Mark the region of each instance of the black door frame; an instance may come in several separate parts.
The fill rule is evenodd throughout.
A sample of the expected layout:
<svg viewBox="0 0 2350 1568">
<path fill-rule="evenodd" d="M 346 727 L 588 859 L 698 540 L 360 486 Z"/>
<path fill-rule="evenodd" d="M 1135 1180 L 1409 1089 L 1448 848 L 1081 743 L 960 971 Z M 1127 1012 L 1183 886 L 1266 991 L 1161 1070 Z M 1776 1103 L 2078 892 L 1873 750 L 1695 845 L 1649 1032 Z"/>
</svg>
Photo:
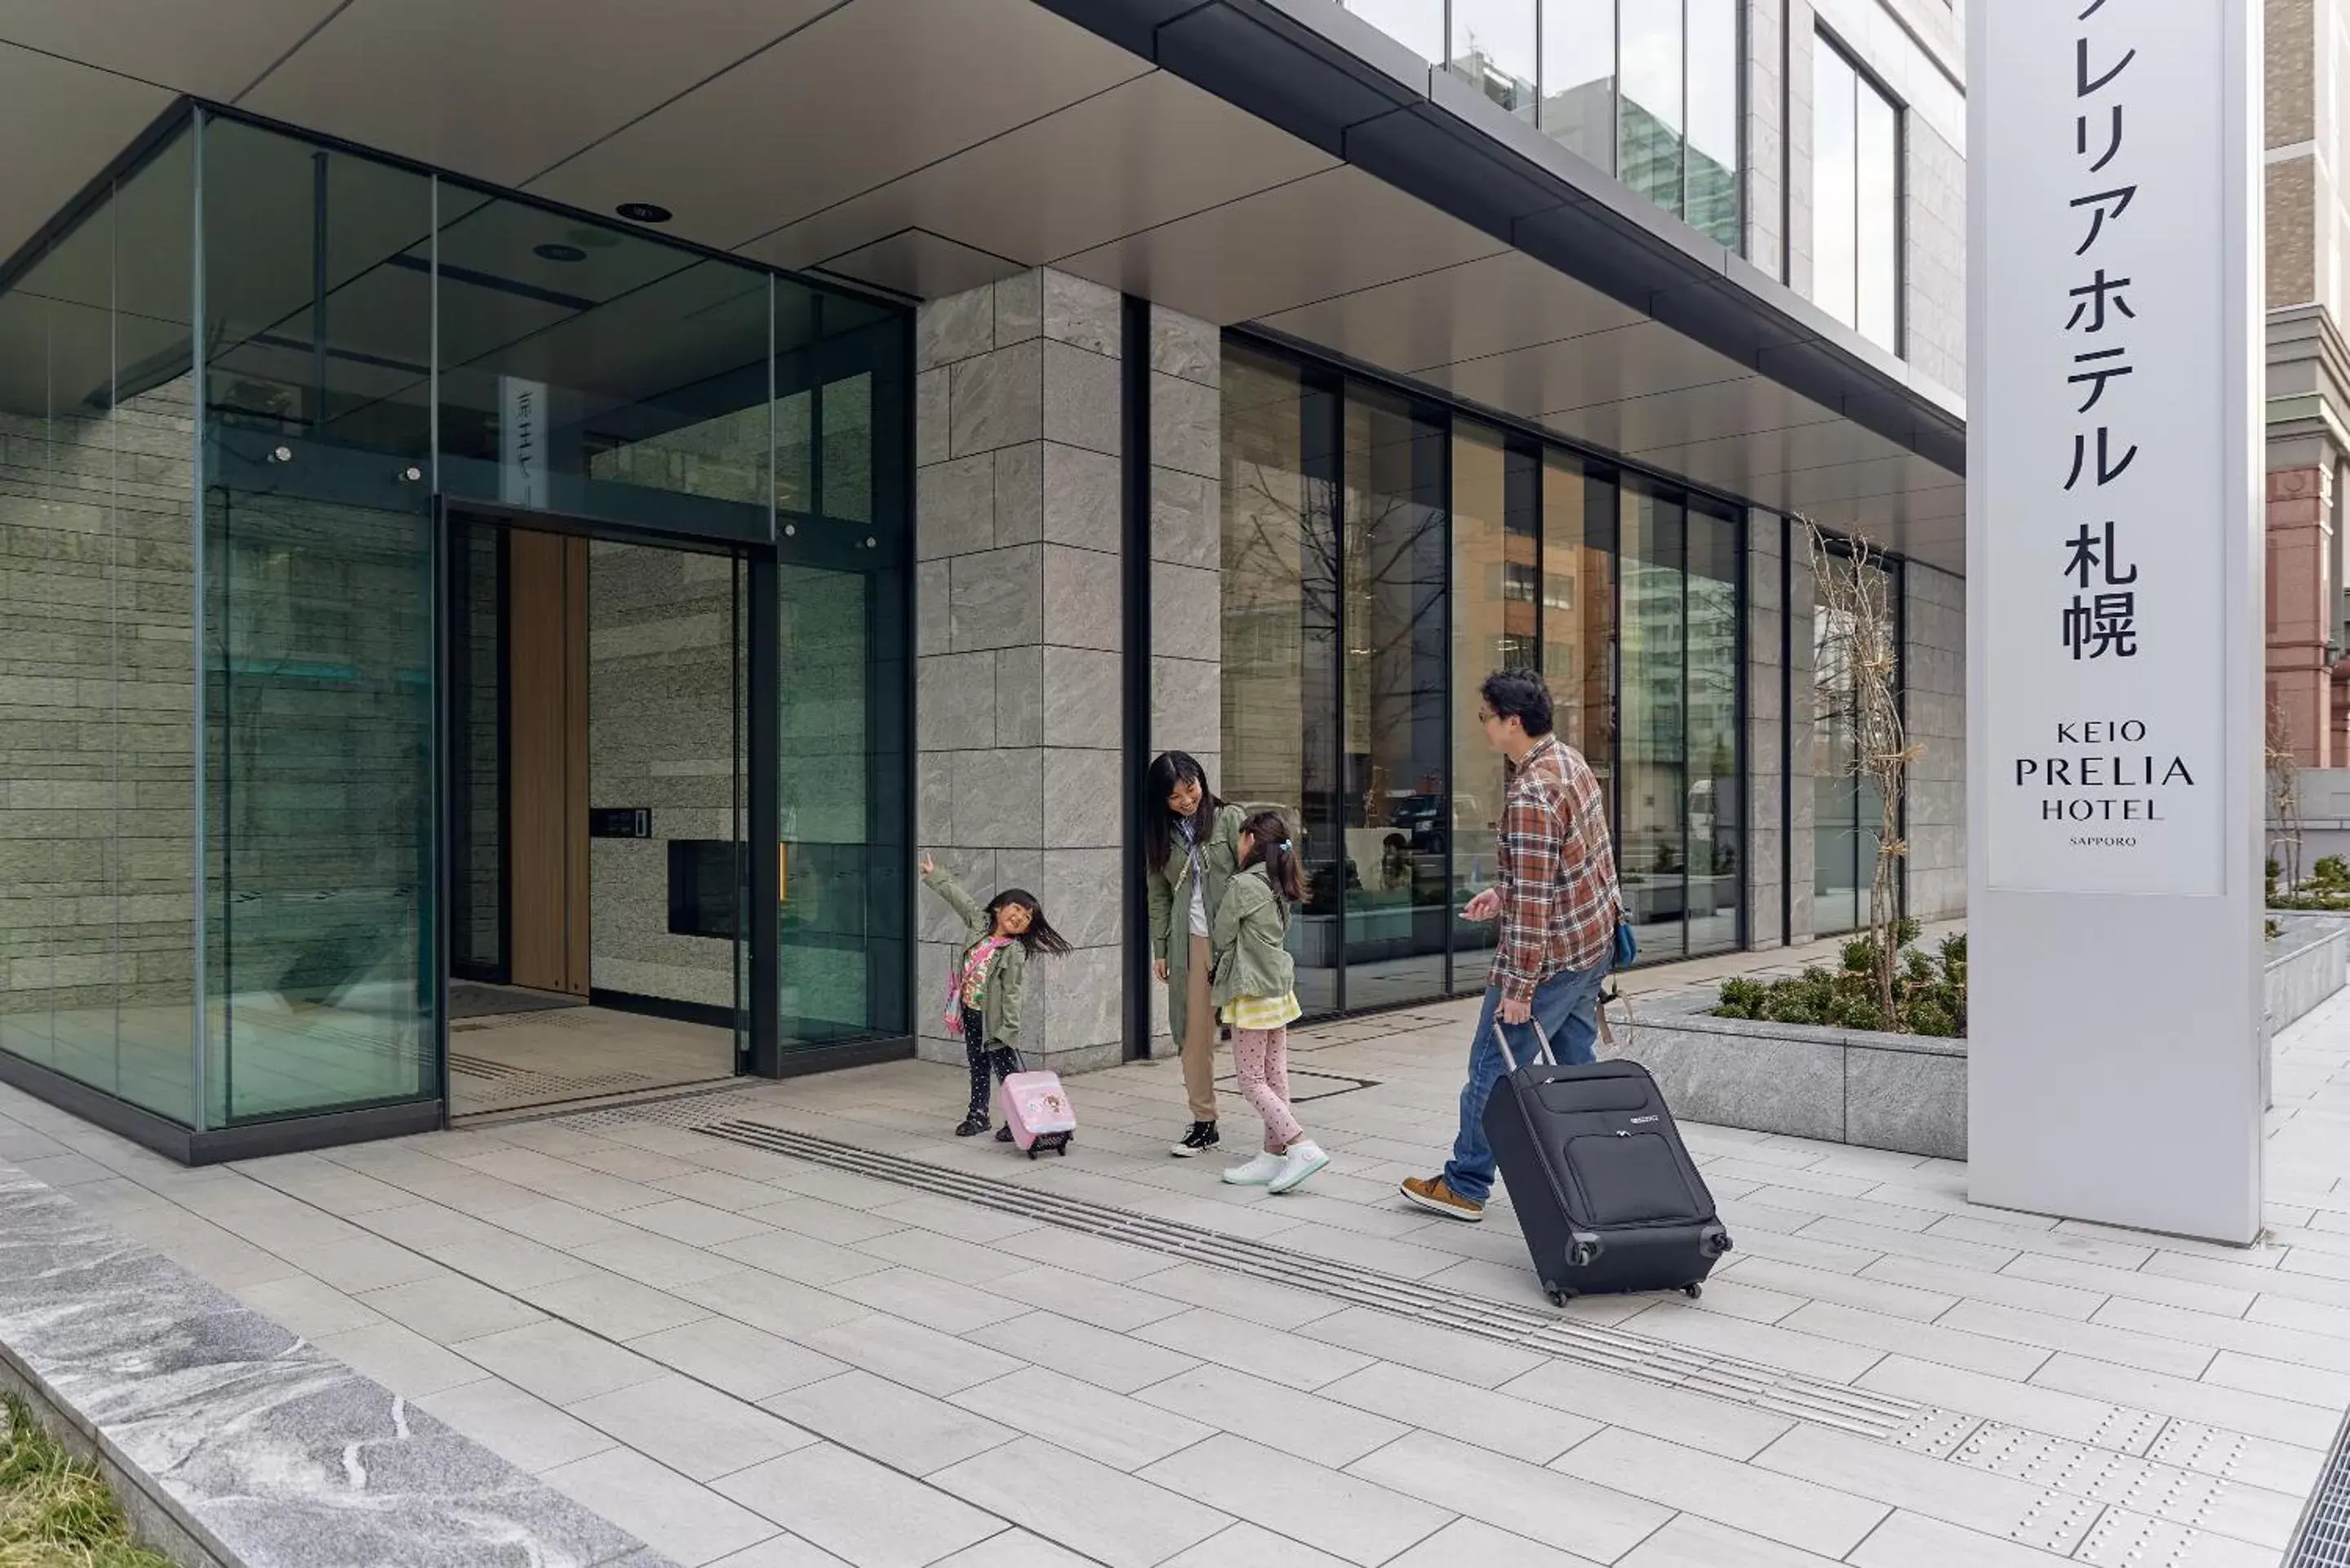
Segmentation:
<svg viewBox="0 0 2350 1568">
<path fill-rule="evenodd" d="M 452 742 L 459 695 L 453 679 L 457 574 L 463 564 L 454 546 L 459 529 L 487 526 L 504 534 L 516 529 L 729 557 L 743 564 L 748 583 L 747 679 L 737 735 L 744 780 L 746 877 L 743 878 L 736 963 L 749 968 L 749 1019 L 736 1016 L 734 1075 L 781 1076 L 778 899 L 780 639 L 776 636 L 776 548 L 733 536 L 655 527 L 439 494 L 433 506 L 435 741 L 438 762 L 433 783 L 433 978 L 439 1085 L 444 1126 L 456 1115 L 451 1095 L 449 991 L 452 960 L 450 915 L 453 898 L 455 750 Z M 511 876 L 502 853 L 501 879 Z M 501 929 L 508 928 L 502 894 Z"/>
</svg>

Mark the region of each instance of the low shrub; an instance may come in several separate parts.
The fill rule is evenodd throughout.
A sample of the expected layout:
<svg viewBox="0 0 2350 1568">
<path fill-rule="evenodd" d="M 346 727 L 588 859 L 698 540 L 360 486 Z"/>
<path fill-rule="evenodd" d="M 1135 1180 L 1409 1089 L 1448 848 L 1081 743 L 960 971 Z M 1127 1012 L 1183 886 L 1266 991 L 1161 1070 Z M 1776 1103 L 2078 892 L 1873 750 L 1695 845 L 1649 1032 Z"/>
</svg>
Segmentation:
<svg viewBox="0 0 2350 1568">
<path fill-rule="evenodd" d="M 12 1395 L 0 1397 L 0 1564 L 19 1568 L 174 1568 L 170 1559 L 137 1545 L 122 1511 L 96 1468 L 71 1455 L 35 1423 L 25 1402 Z"/>
<path fill-rule="evenodd" d="M 1876 993 L 1873 976 L 1877 949 L 1873 939 L 1864 936 L 1844 943 L 1837 969 L 1812 965 L 1797 975 L 1767 981 L 1741 978 L 1723 981 L 1712 1013 L 1718 1016 L 1962 1039 L 1966 1033 L 1966 938 L 1963 931 L 1944 939 L 1931 954 L 1913 945 L 1919 931 L 1916 921 L 1904 919 L 1894 933 L 1903 950 L 1896 980 L 1894 1017 L 1885 1018 Z"/>
</svg>

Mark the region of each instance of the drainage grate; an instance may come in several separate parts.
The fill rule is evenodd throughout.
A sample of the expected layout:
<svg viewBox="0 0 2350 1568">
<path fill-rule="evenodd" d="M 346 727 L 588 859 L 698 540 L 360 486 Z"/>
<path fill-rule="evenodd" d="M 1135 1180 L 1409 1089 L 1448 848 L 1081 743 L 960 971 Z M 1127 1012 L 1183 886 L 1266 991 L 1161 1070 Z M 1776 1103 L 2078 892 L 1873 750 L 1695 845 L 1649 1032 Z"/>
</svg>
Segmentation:
<svg viewBox="0 0 2350 1568">
<path fill-rule="evenodd" d="M 1887 1440 L 1931 1413 L 1918 1403 L 1681 1347 L 1622 1331 L 1562 1320 L 1534 1309 L 1486 1299 L 1174 1220 L 1055 1194 L 754 1122 L 702 1120 L 691 1129 L 710 1137 L 956 1199 L 1014 1216 L 1329 1297 L 1386 1314 L 1548 1354 L 1554 1357 Z M 599 1117 L 626 1118 L 627 1111 L 577 1118 L 578 1124 L 595 1125 Z"/>
<path fill-rule="evenodd" d="M 2346 1418 L 2335 1439 L 2317 1485 L 2304 1511 L 2285 1563 L 2285 1568 L 2350 1568 L 2350 1418 Z"/>
</svg>

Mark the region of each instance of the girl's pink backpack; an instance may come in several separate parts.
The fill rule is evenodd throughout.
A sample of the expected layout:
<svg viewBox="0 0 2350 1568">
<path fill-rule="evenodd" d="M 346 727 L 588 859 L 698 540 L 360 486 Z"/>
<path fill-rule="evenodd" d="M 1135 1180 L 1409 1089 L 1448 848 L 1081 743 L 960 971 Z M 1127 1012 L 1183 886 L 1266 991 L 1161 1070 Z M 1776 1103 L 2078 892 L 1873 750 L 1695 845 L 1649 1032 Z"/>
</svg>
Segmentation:
<svg viewBox="0 0 2350 1568">
<path fill-rule="evenodd" d="M 1015 1145 L 1033 1159 L 1043 1150 L 1056 1149 L 1065 1157 L 1076 1127 L 1073 1105 L 1055 1073 L 1023 1071 L 1005 1077 L 1002 1086 L 1005 1119 Z"/>
</svg>

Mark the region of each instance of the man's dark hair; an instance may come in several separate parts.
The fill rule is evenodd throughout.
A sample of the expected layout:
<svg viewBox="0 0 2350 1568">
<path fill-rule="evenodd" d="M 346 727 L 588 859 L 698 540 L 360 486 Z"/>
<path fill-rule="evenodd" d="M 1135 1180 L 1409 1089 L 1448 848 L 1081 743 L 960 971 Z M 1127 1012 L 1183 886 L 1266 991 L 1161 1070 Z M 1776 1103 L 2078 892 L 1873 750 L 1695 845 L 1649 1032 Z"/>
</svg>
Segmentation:
<svg viewBox="0 0 2350 1568">
<path fill-rule="evenodd" d="M 1482 684 L 1481 694 L 1487 710 L 1497 718 L 1518 718 L 1526 735 L 1536 738 L 1551 733 L 1555 726 L 1552 698 L 1541 673 L 1531 669 L 1516 668 L 1501 670 L 1488 676 Z"/>
</svg>

